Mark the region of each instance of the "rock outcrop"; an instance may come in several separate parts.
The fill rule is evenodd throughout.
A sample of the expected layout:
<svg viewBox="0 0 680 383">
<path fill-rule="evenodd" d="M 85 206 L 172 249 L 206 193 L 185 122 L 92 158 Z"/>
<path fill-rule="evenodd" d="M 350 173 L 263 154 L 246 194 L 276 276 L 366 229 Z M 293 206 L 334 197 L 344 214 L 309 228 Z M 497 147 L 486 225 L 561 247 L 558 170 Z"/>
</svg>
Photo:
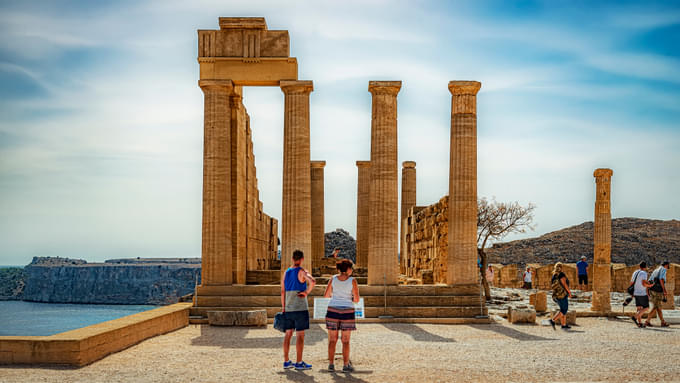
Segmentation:
<svg viewBox="0 0 680 383">
<path fill-rule="evenodd" d="M 32 263 L 24 268 L 25 284 L 22 299 L 28 301 L 58 303 L 142 304 L 164 304 L 177 302 L 180 297 L 193 292 L 196 283 L 200 283 L 201 267 L 200 263 L 168 262 L 126 262 L 88 263 L 82 260 L 75 260 L 63 258 L 51 258 L 35 257 Z"/>
<path fill-rule="evenodd" d="M 659 264 L 666 259 L 674 263 L 680 263 L 680 221 L 676 220 L 665 221 L 635 218 L 618 218 L 612 220 L 612 243 L 611 262 L 633 265 L 645 260 L 648 264 Z M 591 263 L 593 255 L 593 222 L 586 222 L 579 225 L 548 233 L 539 237 L 496 244 L 487 250 L 490 263 L 517 264 L 564 262 L 575 263 L 584 254 Z"/>
<path fill-rule="evenodd" d="M 334 249 L 336 248 L 340 249 L 339 257 L 351 259 L 352 261 L 356 263 L 356 241 L 348 232 L 339 228 L 332 232 L 325 233 L 325 257 L 330 257 Z"/>
<path fill-rule="evenodd" d="M 0 300 L 20 300 L 22 299 L 25 282 L 25 274 L 23 268 L 17 267 L 8 267 L 6 268 L 0 268 Z"/>
</svg>

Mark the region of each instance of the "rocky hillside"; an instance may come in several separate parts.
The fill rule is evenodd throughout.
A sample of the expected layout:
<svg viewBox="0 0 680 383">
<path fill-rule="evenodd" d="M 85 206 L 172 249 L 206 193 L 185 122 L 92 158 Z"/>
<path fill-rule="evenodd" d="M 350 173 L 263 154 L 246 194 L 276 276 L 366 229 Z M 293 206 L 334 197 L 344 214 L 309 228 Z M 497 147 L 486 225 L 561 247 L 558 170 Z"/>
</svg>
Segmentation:
<svg viewBox="0 0 680 383">
<path fill-rule="evenodd" d="M 339 228 L 332 232 L 325 233 L 325 257 L 330 257 L 335 247 L 340 249 L 339 257 L 352 259 L 351 260 L 356 263 L 356 241 L 348 232 Z"/>
<path fill-rule="evenodd" d="M 7 268 L 0 268 L 0 300 L 20 300 L 22 297 L 23 291 L 25 284 L 24 279 L 25 277 L 23 268 L 15 267 L 9 267 Z"/>
<path fill-rule="evenodd" d="M 676 220 L 667 221 L 633 218 L 619 218 L 612 221 L 612 262 L 633 265 L 643 260 L 653 264 L 657 264 L 666 259 L 676 263 L 680 263 L 680 221 Z M 576 262 L 584 254 L 592 263 L 593 251 L 593 222 L 586 222 L 579 225 L 548 233 L 539 237 L 496 244 L 486 252 L 490 255 L 490 262 L 507 264 L 514 263 L 522 264 L 531 263 L 549 263 L 557 261 L 568 262 Z"/>
</svg>

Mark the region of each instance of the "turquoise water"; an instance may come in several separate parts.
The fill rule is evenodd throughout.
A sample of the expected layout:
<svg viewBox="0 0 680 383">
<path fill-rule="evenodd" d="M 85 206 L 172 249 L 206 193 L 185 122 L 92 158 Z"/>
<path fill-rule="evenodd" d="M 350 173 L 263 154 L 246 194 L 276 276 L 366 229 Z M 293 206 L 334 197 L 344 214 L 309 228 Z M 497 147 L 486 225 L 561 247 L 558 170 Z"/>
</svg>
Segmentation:
<svg viewBox="0 0 680 383">
<path fill-rule="evenodd" d="M 108 305 L 40 303 L 19 301 L 0 301 L 0 336 L 46 336 L 83 327 L 126 316 L 158 307 L 151 305 Z"/>
</svg>

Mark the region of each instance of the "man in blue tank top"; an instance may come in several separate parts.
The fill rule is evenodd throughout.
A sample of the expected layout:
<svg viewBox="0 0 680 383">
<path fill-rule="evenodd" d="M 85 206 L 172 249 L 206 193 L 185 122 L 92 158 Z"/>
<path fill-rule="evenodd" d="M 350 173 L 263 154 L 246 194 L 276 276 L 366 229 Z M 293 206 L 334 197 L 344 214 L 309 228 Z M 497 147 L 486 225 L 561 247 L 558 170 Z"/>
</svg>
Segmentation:
<svg viewBox="0 0 680 383">
<path fill-rule="evenodd" d="M 281 281 L 281 297 L 282 309 L 287 323 L 283 346 L 284 358 L 284 369 L 294 368 L 298 370 L 302 370 L 311 369 L 312 365 L 305 363 L 302 359 L 304 344 L 304 330 L 309 329 L 309 309 L 307 299 L 308 294 L 311 292 L 315 285 L 315 280 L 309 272 L 300 266 L 304 258 L 303 252 L 299 250 L 294 250 L 292 257 L 293 266 L 289 267 L 283 275 Z M 297 335 L 296 345 L 297 357 L 297 362 L 293 363 L 289 358 L 289 353 L 290 343 L 294 330 Z"/>
</svg>

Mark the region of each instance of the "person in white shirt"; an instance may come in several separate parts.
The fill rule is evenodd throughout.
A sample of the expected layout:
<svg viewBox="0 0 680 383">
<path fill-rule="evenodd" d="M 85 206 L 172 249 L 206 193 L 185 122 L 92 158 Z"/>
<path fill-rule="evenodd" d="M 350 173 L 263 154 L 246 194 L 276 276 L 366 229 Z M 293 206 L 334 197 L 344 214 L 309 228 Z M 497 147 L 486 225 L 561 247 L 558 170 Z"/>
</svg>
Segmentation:
<svg viewBox="0 0 680 383">
<path fill-rule="evenodd" d="M 642 316 L 649 308 L 649 298 L 647 294 L 647 288 L 652 286 L 654 284 L 647 282 L 647 271 L 646 273 L 647 265 L 644 261 L 639 264 L 639 269 L 634 272 L 631 278 L 630 286 L 634 286 L 634 291 L 633 295 L 636 303 L 637 311 L 635 315 L 632 318 L 638 327 L 642 328 L 646 326 L 642 322 Z"/>
<path fill-rule="evenodd" d="M 522 286 L 526 289 L 531 289 L 532 287 L 532 272 L 530 267 L 527 267 L 526 270 L 523 275 L 523 279 L 524 285 Z"/>
</svg>

